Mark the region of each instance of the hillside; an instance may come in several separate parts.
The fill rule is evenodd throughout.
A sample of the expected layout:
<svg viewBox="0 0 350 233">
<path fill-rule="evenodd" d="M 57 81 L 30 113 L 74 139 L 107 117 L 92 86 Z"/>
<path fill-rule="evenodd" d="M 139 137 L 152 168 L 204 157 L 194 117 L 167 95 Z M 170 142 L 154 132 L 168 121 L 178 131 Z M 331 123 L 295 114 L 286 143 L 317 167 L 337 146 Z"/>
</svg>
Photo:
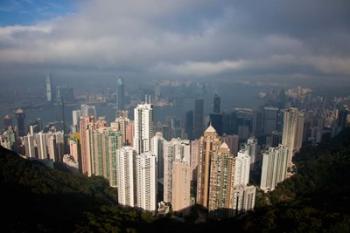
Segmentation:
<svg viewBox="0 0 350 233">
<path fill-rule="evenodd" d="M 118 207 L 115 201 L 115 190 L 108 187 L 107 181 L 99 177 L 93 177 L 89 178 L 48 168 L 38 162 L 23 159 L 11 151 L 0 148 L 0 162 L 1 208 L 3 219 L 2 232 L 225 232 L 229 229 L 234 232 L 350 232 L 350 210 L 349 206 L 350 188 L 350 130 L 346 130 L 332 140 L 317 147 L 304 147 L 300 153 L 296 155 L 295 160 L 298 171 L 296 175 L 279 185 L 275 191 L 267 195 L 259 193 L 257 202 L 258 206 L 255 211 L 234 219 L 228 219 L 224 221 L 211 221 L 201 224 L 195 224 L 190 221 L 182 223 L 171 218 L 155 219 L 146 213 L 142 213 L 136 210 Z"/>
</svg>

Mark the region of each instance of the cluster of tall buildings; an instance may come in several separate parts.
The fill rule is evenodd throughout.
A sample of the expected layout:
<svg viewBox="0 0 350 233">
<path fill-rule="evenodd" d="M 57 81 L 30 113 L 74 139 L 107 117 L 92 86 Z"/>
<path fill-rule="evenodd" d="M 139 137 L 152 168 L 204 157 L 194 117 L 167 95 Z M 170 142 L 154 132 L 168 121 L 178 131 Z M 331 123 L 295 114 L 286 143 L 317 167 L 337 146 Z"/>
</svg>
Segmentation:
<svg viewBox="0 0 350 233">
<path fill-rule="evenodd" d="M 1 145 L 12 149 L 19 137 L 24 149 L 23 152 L 27 157 L 62 162 L 88 176 L 96 175 L 105 177 L 113 188 L 117 189 L 119 205 L 134 207 L 153 212 L 157 210 L 160 202 L 170 203 L 174 212 L 186 212 L 190 206 L 197 204 L 206 208 L 210 216 L 222 218 L 236 215 L 254 209 L 256 192 L 257 187 L 251 184 L 260 182 L 259 188 L 265 192 L 273 191 L 278 184 L 295 173 L 293 158 L 300 150 L 303 143 L 319 143 L 327 134 L 334 135 L 348 124 L 348 112 L 347 108 L 322 107 L 305 110 L 309 101 L 324 101 L 318 99 L 312 100 L 304 96 L 310 92 L 299 90 L 297 95 L 290 93 L 293 97 L 302 95 L 303 107 L 283 107 L 271 104 L 255 110 L 244 108 L 236 108 L 231 112 L 225 113 L 221 111 L 221 98 L 214 94 L 212 110 L 207 119 L 204 116 L 204 99 L 195 99 L 194 110 L 187 112 L 184 126 L 175 119 L 169 120 L 170 128 L 154 124 L 154 109 L 149 96 L 134 108 L 132 120 L 125 109 L 124 79 L 118 77 L 115 102 L 117 117 L 113 122 L 107 122 L 104 117 L 98 117 L 94 106 L 85 104 L 72 112 L 72 125 L 69 136 L 66 132 L 53 129 L 43 130 L 39 122 L 31 124 L 26 129 L 24 112 L 21 108 L 15 112 L 17 121 L 15 128 L 9 115 L 3 118 L 5 130 L 0 136 Z M 48 77 L 46 84 L 48 101 L 52 101 L 52 80 Z"/>
</svg>

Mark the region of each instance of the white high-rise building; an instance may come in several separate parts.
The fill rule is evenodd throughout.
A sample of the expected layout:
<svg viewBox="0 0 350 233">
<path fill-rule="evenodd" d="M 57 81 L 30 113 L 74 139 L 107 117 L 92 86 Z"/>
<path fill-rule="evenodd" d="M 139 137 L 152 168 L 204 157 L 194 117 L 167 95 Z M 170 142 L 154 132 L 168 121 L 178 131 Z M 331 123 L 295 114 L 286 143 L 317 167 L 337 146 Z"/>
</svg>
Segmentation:
<svg viewBox="0 0 350 233">
<path fill-rule="evenodd" d="M 122 205 L 134 207 L 135 203 L 135 185 L 134 168 L 134 164 L 136 156 L 135 150 L 129 146 L 125 146 L 118 150 L 117 151 L 117 173 L 118 199 L 118 203 Z"/>
<path fill-rule="evenodd" d="M 144 104 L 139 104 L 134 110 L 134 142 L 133 144 L 135 149 L 138 154 L 150 151 L 150 142 L 153 135 L 153 111 L 152 106 L 149 102 Z"/>
<path fill-rule="evenodd" d="M 23 141 L 24 139 L 25 155 L 30 158 L 34 158 L 36 157 L 35 152 L 35 143 L 34 145 L 35 140 L 34 135 L 29 134 L 26 136 L 24 136 Z"/>
<path fill-rule="evenodd" d="M 250 169 L 250 157 L 246 150 L 240 150 L 238 153 L 237 157 L 235 157 L 235 169 L 234 182 L 234 186 L 238 186 L 241 185 L 245 186 L 249 183 Z"/>
<path fill-rule="evenodd" d="M 265 192 L 274 190 L 277 184 L 285 179 L 287 174 L 287 164 L 288 152 L 288 148 L 282 145 L 277 146 L 279 147 L 270 147 L 263 155 L 261 178 L 260 188 Z"/>
<path fill-rule="evenodd" d="M 173 181 L 173 164 L 175 160 L 178 160 L 190 164 L 191 149 L 190 148 L 190 141 L 188 140 L 182 140 L 178 138 L 174 138 L 170 141 L 164 143 L 164 196 L 163 198 L 164 202 L 170 202 L 172 201 Z M 191 177 L 189 177 L 189 180 L 191 180 Z"/>
<path fill-rule="evenodd" d="M 234 190 L 233 199 L 234 207 L 233 205 L 234 214 L 239 214 L 237 213 L 245 212 L 251 210 L 253 210 L 255 206 L 256 188 L 256 187 L 252 185 L 250 186 L 243 186 L 239 185 L 241 186 L 236 186 Z"/>
<path fill-rule="evenodd" d="M 302 145 L 303 136 L 304 120 L 304 114 L 301 112 L 296 108 L 289 108 L 283 111 L 284 114 L 283 129 L 282 144 L 287 147 L 288 147 L 288 167 L 292 166 L 292 157 L 293 157 L 295 153 L 299 151 Z"/>
<path fill-rule="evenodd" d="M 151 211 L 155 211 L 157 207 L 157 165 L 156 156 L 149 152 L 145 152 L 136 156 L 135 164 L 136 182 L 136 206 L 144 210 Z"/>
<path fill-rule="evenodd" d="M 47 147 L 46 138 L 46 134 L 42 132 L 40 132 L 35 135 L 35 139 L 37 146 L 38 154 L 38 158 L 41 159 L 47 159 Z"/>
<path fill-rule="evenodd" d="M 151 151 L 156 157 L 158 162 L 157 167 L 158 165 L 158 182 L 159 182 L 163 183 L 164 171 L 164 145 L 167 141 L 163 138 L 163 136 L 161 132 L 158 132 L 152 137 L 151 142 Z"/>
</svg>

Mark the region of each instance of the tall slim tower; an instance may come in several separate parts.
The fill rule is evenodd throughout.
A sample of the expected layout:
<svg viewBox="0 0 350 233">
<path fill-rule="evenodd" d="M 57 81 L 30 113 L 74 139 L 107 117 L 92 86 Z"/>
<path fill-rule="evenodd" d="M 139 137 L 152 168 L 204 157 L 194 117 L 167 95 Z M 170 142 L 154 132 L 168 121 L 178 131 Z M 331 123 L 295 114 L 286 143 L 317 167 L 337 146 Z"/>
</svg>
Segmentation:
<svg viewBox="0 0 350 233">
<path fill-rule="evenodd" d="M 17 126 L 17 132 L 18 136 L 23 137 L 21 136 L 25 136 L 26 132 L 25 125 L 25 114 L 23 110 L 23 109 L 20 108 L 16 110 Z"/>
<path fill-rule="evenodd" d="M 194 119 L 194 130 L 193 135 L 194 133 L 194 138 L 199 138 L 203 132 L 204 111 L 204 100 L 202 99 L 196 99 L 195 102 Z"/>
<path fill-rule="evenodd" d="M 221 217 L 228 216 L 232 215 L 234 203 L 233 202 L 234 183 L 235 165 L 235 161 L 234 157 L 226 143 L 222 143 L 217 153 L 213 154 L 210 170 L 210 183 L 209 208 L 208 208 L 212 215 Z"/>
<path fill-rule="evenodd" d="M 117 151 L 117 164 L 118 196 L 118 203 L 122 205 L 134 207 L 135 203 L 135 179 L 134 166 L 136 155 L 135 151 L 131 146 L 126 146 Z"/>
<path fill-rule="evenodd" d="M 207 208 L 209 203 L 209 189 L 210 173 L 211 159 L 214 153 L 217 151 L 221 144 L 221 140 L 217 133 L 215 129 L 210 125 L 205 131 L 203 136 L 200 140 L 200 147 L 199 162 L 197 176 L 197 203 Z"/>
<path fill-rule="evenodd" d="M 187 162 L 189 165 L 190 163 L 190 141 L 188 140 L 182 140 L 178 138 L 174 138 L 170 141 L 164 143 L 164 196 L 163 200 L 166 202 L 171 202 L 173 199 L 172 192 L 173 194 L 173 165 L 175 160 Z M 191 180 L 191 177 L 188 177 L 189 178 L 185 180 Z M 187 174 L 190 175 L 190 172 Z"/>
<path fill-rule="evenodd" d="M 52 83 L 50 74 L 49 73 L 46 77 L 46 98 L 48 102 L 52 102 Z"/>
<path fill-rule="evenodd" d="M 117 112 L 120 111 L 124 110 L 125 101 L 124 84 L 124 79 L 121 77 L 120 76 L 117 80 L 116 97 L 116 106 Z"/>
<path fill-rule="evenodd" d="M 285 110 L 284 111 L 283 132 L 282 140 L 282 144 L 288 148 L 288 166 L 291 167 L 292 165 L 292 157 L 293 157 L 295 153 L 299 151 L 302 145 L 303 134 L 304 122 L 304 114 L 301 112 L 296 108 L 290 108 Z"/>
<path fill-rule="evenodd" d="M 157 165 L 156 156 L 150 152 L 146 152 L 136 156 L 136 162 L 135 166 L 136 174 L 136 206 L 145 210 L 151 211 L 155 211 L 157 207 Z"/>
<path fill-rule="evenodd" d="M 278 183 L 283 181 L 286 177 L 287 172 L 287 168 L 288 148 L 282 145 L 277 146 L 279 147 L 271 147 L 263 154 L 263 158 L 261 175 L 261 179 L 260 188 L 265 192 L 274 190 Z"/>
<path fill-rule="evenodd" d="M 133 144 L 137 154 L 141 154 L 141 153 L 150 151 L 150 141 L 153 135 L 153 109 L 151 104 L 146 102 L 145 104 L 139 104 L 134 110 L 134 142 Z"/>
</svg>

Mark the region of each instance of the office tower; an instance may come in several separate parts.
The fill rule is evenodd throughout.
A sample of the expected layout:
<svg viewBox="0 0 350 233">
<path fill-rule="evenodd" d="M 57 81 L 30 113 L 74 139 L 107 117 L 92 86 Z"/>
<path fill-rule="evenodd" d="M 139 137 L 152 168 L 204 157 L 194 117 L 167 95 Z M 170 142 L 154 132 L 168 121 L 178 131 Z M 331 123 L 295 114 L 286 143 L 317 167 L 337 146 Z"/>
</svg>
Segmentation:
<svg viewBox="0 0 350 233">
<path fill-rule="evenodd" d="M 172 175 L 173 169 L 173 164 L 175 160 L 177 160 L 185 162 L 189 164 L 190 164 L 190 141 L 188 140 L 182 140 L 178 138 L 175 139 L 175 138 L 170 141 L 164 143 L 164 196 L 163 198 L 164 202 L 171 202 L 172 200 L 172 187 L 173 179 Z M 190 180 L 191 178 L 192 177 L 187 178 Z"/>
<path fill-rule="evenodd" d="M 25 114 L 23 110 L 24 109 L 18 108 L 16 111 L 17 127 L 17 135 L 21 137 L 26 135 L 25 122 Z"/>
<path fill-rule="evenodd" d="M 274 107 L 264 107 L 263 112 L 263 131 L 265 135 L 270 135 L 273 131 L 277 130 L 278 115 L 279 109 Z"/>
<path fill-rule="evenodd" d="M 73 110 L 72 113 L 72 132 L 74 133 L 79 131 L 79 122 L 81 115 L 81 110 Z"/>
<path fill-rule="evenodd" d="M 193 126 L 194 128 L 193 121 L 193 111 L 189 111 L 186 113 L 185 124 L 185 132 L 187 136 L 188 139 L 192 140 L 193 138 Z"/>
<path fill-rule="evenodd" d="M 88 116 L 92 116 L 96 118 L 97 117 L 96 113 L 96 109 L 95 106 L 91 105 L 82 104 L 81 107 L 81 116 L 85 117 Z"/>
<path fill-rule="evenodd" d="M 90 140 L 91 160 L 91 164 L 92 174 L 102 176 L 109 180 L 110 186 L 117 187 L 117 151 L 122 145 L 120 132 L 112 129 L 103 125 L 103 120 L 100 118 L 101 124 L 99 127 L 98 122 L 95 123 L 95 127 L 89 129 Z"/>
<path fill-rule="evenodd" d="M 229 146 L 231 153 L 234 153 L 232 154 L 237 155 L 239 147 L 239 136 L 237 135 L 224 135 L 223 138 L 222 138 L 225 143 Z"/>
<path fill-rule="evenodd" d="M 215 128 L 218 134 L 218 135 L 222 136 L 223 132 L 223 115 L 219 113 L 213 113 L 209 115 L 209 121 L 211 125 Z"/>
<path fill-rule="evenodd" d="M 134 110 L 134 136 L 133 145 L 137 153 L 138 154 L 150 151 L 150 140 L 153 135 L 153 109 L 151 104 L 150 103 L 146 103 L 144 104 L 139 104 Z"/>
<path fill-rule="evenodd" d="M 240 185 L 245 186 L 249 183 L 250 169 L 250 157 L 248 153 L 248 151 L 243 149 L 239 151 L 237 157 L 235 157 L 235 169 L 234 182 L 234 186 L 238 186 Z"/>
<path fill-rule="evenodd" d="M 215 129 L 210 125 L 205 131 L 203 136 L 200 139 L 200 153 L 198 170 L 197 177 L 197 204 L 204 206 L 206 208 L 208 208 L 209 200 L 209 190 L 210 172 L 211 160 L 212 156 L 218 149 L 221 144 L 221 140 L 217 133 Z"/>
<path fill-rule="evenodd" d="M 215 93 L 213 100 L 213 113 L 217 113 L 218 115 L 221 111 L 221 98 L 216 94 Z"/>
<path fill-rule="evenodd" d="M 118 202 L 121 205 L 134 207 L 135 203 L 135 183 L 134 165 L 136 157 L 135 149 L 129 146 L 125 146 L 117 150 L 117 170 Z"/>
<path fill-rule="evenodd" d="M 158 174 L 158 181 L 161 181 L 161 183 L 163 182 L 162 180 L 164 176 L 164 154 L 163 147 L 164 149 L 164 144 L 166 144 L 166 140 L 163 138 L 162 133 L 158 132 L 151 138 L 151 150 L 152 154 L 156 156 L 157 160 Z"/>
<path fill-rule="evenodd" d="M 194 118 L 194 128 L 193 135 L 196 139 L 200 137 L 203 132 L 204 113 L 204 100 L 202 99 L 196 99 L 195 101 Z"/>
<path fill-rule="evenodd" d="M 25 136 L 24 135 L 23 139 L 25 151 L 25 155 L 30 158 L 34 158 L 36 157 L 35 150 L 35 146 L 34 141 L 35 143 L 35 139 L 34 135 L 29 134 Z"/>
<path fill-rule="evenodd" d="M 12 119 L 10 115 L 5 115 L 3 119 L 3 126 L 6 131 L 8 128 L 13 126 L 12 123 Z"/>
<path fill-rule="evenodd" d="M 121 77 L 120 76 L 117 80 L 116 97 L 116 108 L 117 112 L 120 111 L 124 110 L 125 106 L 125 102 L 124 85 L 124 79 Z"/>
<path fill-rule="evenodd" d="M 263 159 L 262 166 L 261 179 L 260 188 L 265 192 L 274 190 L 277 184 L 285 179 L 287 174 L 288 150 L 287 146 L 282 145 L 277 146 L 279 147 L 270 147 L 267 151 L 263 153 Z"/>
<path fill-rule="evenodd" d="M 92 176 L 91 168 L 91 164 L 90 143 L 90 133 L 89 129 L 92 125 L 94 121 L 94 117 L 92 115 L 91 117 L 82 115 L 80 119 L 80 134 L 81 154 L 81 160 L 80 158 L 81 163 L 79 163 L 79 168 L 84 175 Z"/>
<path fill-rule="evenodd" d="M 111 123 L 111 127 L 116 129 L 117 130 L 121 132 L 122 137 L 122 141 L 123 145 L 128 145 L 129 143 L 127 139 L 127 132 L 128 124 L 130 123 L 130 119 L 127 116 L 127 111 L 125 111 L 125 112 L 115 119 L 115 121 Z"/>
<path fill-rule="evenodd" d="M 48 102 L 52 102 L 52 84 L 51 77 L 52 76 L 48 75 L 46 77 L 46 99 Z"/>
<path fill-rule="evenodd" d="M 234 190 L 233 199 L 234 207 L 233 205 L 234 213 L 235 214 L 237 214 L 251 210 L 253 210 L 255 206 L 256 191 L 256 187 L 252 185 L 250 186 L 245 186 L 239 185 L 241 186 L 236 186 Z"/>
<path fill-rule="evenodd" d="M 144 210 L 151 211 L 155 211 L 157 207 L 157 165 L 156 156 L 149 152 L 146 152 L 136 155 L 135 172 L 136 170 L 136 206 Z"/>
<path fill-rule="evenodd" d="M 236 112 L 233 112 L 229 113 L 224 113 L 223 116 L 223 132 L 228 135 L 237 134 L 238 130 L 238 125 L 237 116 Z M 231 152 L 233 152 L 232 150 Z"/>
<path fill-rule="evenodd" d="M 46 135 L 42 132 L 38 132 L 40 133 L 35 134 L 35 140 L 37 145 L 38 155 L 38 159 L 47 159 L 48 155 L 47 150 L 47 146 Z"/>
<path fill-rule="evenodd" d="M 233 199 L 235 166 L 235 161 L 234 157 L 226 143 L 222 143 L 217 153 L 213 154 L 211 159 L 210 176 L 209 199 L 209 207 L 208 207 L 210 215 L 220 217 L 227 217 L 232 215 L 233 207 Z"/>
<path fill-rule="evenodd" d="M 173 211 L 180 211 L 191 206 L 191 175 L 192 177 L 190 162 L 183 159 L 176 159 L 173 163 L 172 178 L 172 189 L 171 202 Z"/>
<path fill-rule="evenodd" d="M 301 112 L 296 108 L 290 108 L 283 111 L 284 113 L 283 127 L 282 144 L 288 148 L 288 167 L 292 167 L 292 157 L 293 157 L 295 153 L 299 151 L 302 145 L 303 134 L 304 120 L 304 114 Z"/>
</svg>

